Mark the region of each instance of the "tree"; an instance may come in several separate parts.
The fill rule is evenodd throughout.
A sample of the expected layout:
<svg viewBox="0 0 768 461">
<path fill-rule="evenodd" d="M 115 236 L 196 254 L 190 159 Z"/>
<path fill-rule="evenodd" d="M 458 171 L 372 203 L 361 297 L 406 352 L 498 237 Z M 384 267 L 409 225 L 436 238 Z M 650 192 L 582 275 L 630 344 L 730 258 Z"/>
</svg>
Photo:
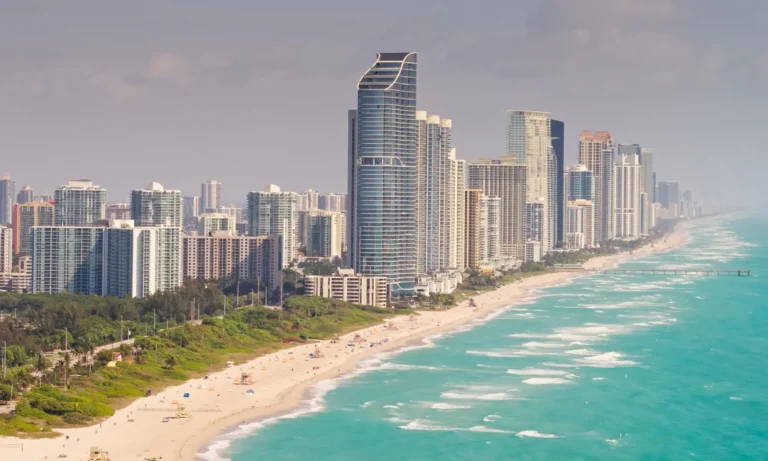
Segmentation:
<svg viewBox="0 0 768 461">
<path fill-rule="evenodd" d="M 0 383 L 0 402 L 5 402 L 3 403 L 10 401 L 12 397 L 11 391 L 11 387 L 7 385 Z"/>
<path fill-rule="evenodd" d="M 177 364 L 177 360 L 175 356 L 176 355 L 170 355 L 166 357 L 165 361 L 165 365 L 169 370 L 174 368 Z"/>
<path fill-rule="evenodd" d="M 42 385 L 42 379 L 46 372 L 50 366 L 49 361 L 45 357 L 42 352 L 38 352 L 37 356 L 33 365 L 35 370 L 39 375 L 39 385 Z"/>
</svg>

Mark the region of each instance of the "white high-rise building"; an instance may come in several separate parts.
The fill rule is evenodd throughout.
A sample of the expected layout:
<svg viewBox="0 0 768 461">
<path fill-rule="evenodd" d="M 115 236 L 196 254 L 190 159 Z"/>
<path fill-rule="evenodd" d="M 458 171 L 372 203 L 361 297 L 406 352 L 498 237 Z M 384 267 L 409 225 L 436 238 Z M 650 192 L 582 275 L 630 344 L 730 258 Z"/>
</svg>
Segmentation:
<svg viewBox="0 0 768 461">
<path fill-rule="evenodd" d="M 304 211 L 299 212 L 299 240 L 306 246 L 306 257 L 321 257 L 328 258 L 341 257 L 346 233 L 346 215 L 342 212 L 335 212 L 320 210 Z"/>
<path fill-rule="evenodd" d="M 614 201 L 615 205 L 614 238 L 631 240 L 640 238 L 641 234 L 640 214 L 641 210 L 640 199 L 641 199 L 640 166 L 638 156 L 633 154 L 620 154 L 616 156 L 615 175 L 615 183 Z"/>
<path fill-rule="evenodd" d="M 597 219 L 596 236 L 599 242 L 603 242 L 611 240 L 615 238 L 615 189 L 616 185 L 615 178 L 615 157 L 613 151 L 607 149 L 602 152 L 602 161 L 601 172 L 599 180 L 599 187 L 598 204 L 596 213 L 600 213 Z"/>
<path fill-rule="evenodd" d="M 555 247 L 557 243 L 557 229 L 560 224 L 558 221 L 558 199 L 557 188 L 559 175 L 558 174 L 558 162 L 553 150 L 551 150 L 548 159 L 548 198 L 547 203 L 548 217 L 548 230 L 547 237 L 549 241 L 548 244 L 550 249 Z"/>
<path fill-rule="evenodd" d="M 112 220 L 109 227 L 75 226 L 35 226 L 31 232 L 32 278 L 32 291 L 38 293 L 69 293 L 117 296 L 146 297 L 158 291 L 177 289 L 181 283 L 181 233 L 178 227 L 134 227 L 133 220 Z"/>
<path fill-rule="evenodd" d="M 200 206 L 199 213 L 211 212 L 215 212 L 222 203 L 222 183 L 215 181 L 207 181 L 201 184 Z"/>
<path fill-rule="evenodd" d="M 160 183 L 152 182 L 143 190 L 139 189 L 131 191 L 131 215 L 136 227 L 155 227 L 160 226 L 181 228 L 183 225 L 183 199 L 179 190 L 166 190 Z"/>
<path fill-rule="evenodd" d="M 565 244 L 567 249 L 580 249 L 594 246 L 595 242 L 594 229 L 595 220 L 594 217 L 594 203 L 590 200 L 579 199 L 567 202 L 565 217 Z"/>
<path fill-rule="evenodd" d="M 248 205 L 248 233 L 252 236 L 264 236 L 268 235 L 281 237 L 281 252 L 282 268 L 288 267 L 296 258 L 298 222 L 298 194 L 291 192 L 281 192 L 279 187 L 275 185 L 268 185 L 264 191 L 250 192 L 247 197 Z"/>
<path fill-rule="evenodd" d="M 13 245 L 13 233 L 12 228 L 0 225 L 0 273 L 7 273 L 11 272 L 13 255 L 12 251 Z"/>
<path fill-rule="evenodd" d="M 92 226 L 106 218 L 106 190 L 86 179 L 68 181 L 68 184 L 57 189 L 54 194 L 54 226 Z"/>
<path fill-rule="evenodd" d="M 223 213 L 203 213 L 198 218 L 198 235 L 205 236 L 218 235 L 223 233 L 225 235 L 236 235 L 236 222 L 233 216 Z"/>
<path fill-rule="evenodd" d="M 554 233 L 555 229 L 553 219 L 554 213 L 550 214 L 549 209 L 550 198 L 549 189 L 550 185 L 549 176 L 551 161 L 550 157 L 553 151 L 551 133 L 551 119 L 548 112 L 511 110 L 509 114 L 507 136 L 508 143 L 507 154 L 516 158 L 519 163 L 525 164 L 527 168 L 526 183 L 526 204 L 537 204 L 536 209 L 540 209 L 542 218 L 540 240 L 541 255 L 547 253 L 551 248 L 555 238 L 550 232 Z"/>
<path fill-rule="evenodd" d="M 482 195 L 479 201 L 479 238 L 480 242 L 479 257 L 479 263 L 486 264 L 502 257 L 501 250 L 501 198 Z"/>
<path fill-rule="evenodd" d="M 318 197 L 318 209 L 329 211 L 346 212 L 346 202 L 347 198 L 346 194 L 327 193 L 329 194 L 323 194 Z"/>
<path fill-rule="evenodd" d="M 464 236 L 464 230 L 466 226 L 466 198 L 465 194 L 467 177 L 467 164 L 465 160 L 455 160 L 455 149 L 453 149 L 452 155 L 455 175 L 452 179 L 453 209 L 454 218 L 451 224 L 451 257 L 449 264 L 450 269 L 456 268 L 463 271 L 467 266 L 465 249 L 466 243 Z"/>
<path fill-rule="evenodd" d="M 612 162 L 613 156 L 613 141 L 610 133 L 606 131 L 593 132 L 586 130 L 581 132 L 579 139 L 579 164 L 584 165 L 592 174 L 595 187 L 595 205 L 594 209 L 595 221 L 595 235 L 598 242 L 610 240 L 614 229 L 608 222 L 612 222 L 613 212 L 611 204 L 602 205 L 607 199 L 612 197 L 612 191 L 603 191 L 603 185 L 610 186 L 613 174 L 612 164 L 605 169 L 607 154 Z M 603 171 L 607 172 L 604 176 Z"/>
<path fill-rule="evenodd" d="M 177 289 L 182 283 L 181 263 L 182 259 L 181 231 L 180 227 L 135 227 L 132 220 L 119 221 L 111 221 L 110 227 L 104 229 L 103 256 L 103 285 L 101 294 L 105 296 L 125 296 L 145 298 L 157 292 Z"/>
<path fill-rule="evenodd" d="M 497 159 L 482 159 L 468 167 L 468 188 L 482 190 L 483 194 L 489 197 L 498 197 L 500 201 L 500 222 L 499 226 L 500 236 L 500 257 L 522 260 L 525 256 L 525 209 L 527 165 L 519 163 L 517 157 L 508 156 Z"/>
<path fill-rule="evenodd" d="M 308 211 L 317 210 L 319 207 L 319 195 L 317 191 L 310 189 L 309 190 L 299 193 L 297 198 L 298 198 L 297 206 L 299 211 Z"/>
</svg>

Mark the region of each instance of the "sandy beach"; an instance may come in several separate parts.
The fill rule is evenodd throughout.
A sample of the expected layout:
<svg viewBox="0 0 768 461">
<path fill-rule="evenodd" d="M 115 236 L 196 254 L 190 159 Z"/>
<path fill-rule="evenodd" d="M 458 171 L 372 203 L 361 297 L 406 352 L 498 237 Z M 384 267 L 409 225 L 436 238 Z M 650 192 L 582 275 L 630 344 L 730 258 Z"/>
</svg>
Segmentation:
<svg viewBox="0 0 768 461">
<path fill-rule="evenodd" d="M 404 316 L 393 317 L 390 322 L 345 335 L 335 342 L 327 341 L 303 345 L 264 356 L 209 375 L 207 379 L 195 379 L 167 389 L 153 396 L 136 400 L 99 425 L 82 428 L 59 430 L 64 436 L 54 439 L 34 440 L 0 437 L 0 459 L 8 461 L 33 461 L 58 459 L 63 453 L 68 460 L 87 460 L 89 447 L 97 446 L 109 452 L 111 461 L 142 461 L 148 458 L 191 461 L 196 459 L 216 437 L 241 424 L 260 420 L 290 411 L 298 407 L 309 388 L 319 382 L 337 377 L 354 370 L 362 360 L 383 352 L 396 350 L 508 307 L 513 307 L 534 290 L 560 284 L 584 274 L 570 272 L 556 272 L 528 278 L 476 296 L 477 309 L 465 302 L 447 311 L 425 312 L 411 318 Z M 663 240 L 634 252 L 591 259 L 584 267 L 590 269 L 607 269 L 627 259 L 670 250 L 688 242 L 688 235 L 684 228 L 679 228 Z M 253 384 L 243 385 L 234 382 L 243 373 L 253 373 Z M 190 417 L 163 419 L 176 416 L 178 404 L 183 404 Z M 318 348 L 324 358 L 308 358 Z M 359 335 L 366 341 L 354 341 L 355 335 Z"/>
</svg>

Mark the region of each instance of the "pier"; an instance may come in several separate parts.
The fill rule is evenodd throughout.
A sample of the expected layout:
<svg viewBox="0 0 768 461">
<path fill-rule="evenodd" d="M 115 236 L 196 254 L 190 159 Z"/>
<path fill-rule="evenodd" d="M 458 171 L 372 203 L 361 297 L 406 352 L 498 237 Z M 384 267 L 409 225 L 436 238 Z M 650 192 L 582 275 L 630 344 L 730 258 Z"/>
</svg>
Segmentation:
<svg viewBox="0 0 768 461">
<path fill-rule="evenodd" d="M 618 275 L 680 275 L 703 276 L 725 276 L 750 277 L 750 269 L 661 269 L 657 268 L 641 269 L 586 269 L 582 267 L 577 267 L 573 265 L 564 265 L 562 266 L 555 266 L 555 272 L 580 272 L 597 274 Z"/>
</svg>

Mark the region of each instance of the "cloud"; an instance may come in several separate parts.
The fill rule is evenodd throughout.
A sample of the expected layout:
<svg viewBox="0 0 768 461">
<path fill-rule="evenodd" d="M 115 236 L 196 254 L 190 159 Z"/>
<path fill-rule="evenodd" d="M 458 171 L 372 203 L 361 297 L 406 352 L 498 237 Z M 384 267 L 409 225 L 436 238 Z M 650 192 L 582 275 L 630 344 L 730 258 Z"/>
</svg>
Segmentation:
<svg viewBox="0 0 768 461">
<path fill-rule="evenodd" d="M 148 79 L 156 81 L 164 81 L 179 85 L 185 84 L 189 78 L 189 65 L 185 58 L 176 54 L 165 52 L 153 54 L 147 64 L 143 75 Z"/>
</svg>

